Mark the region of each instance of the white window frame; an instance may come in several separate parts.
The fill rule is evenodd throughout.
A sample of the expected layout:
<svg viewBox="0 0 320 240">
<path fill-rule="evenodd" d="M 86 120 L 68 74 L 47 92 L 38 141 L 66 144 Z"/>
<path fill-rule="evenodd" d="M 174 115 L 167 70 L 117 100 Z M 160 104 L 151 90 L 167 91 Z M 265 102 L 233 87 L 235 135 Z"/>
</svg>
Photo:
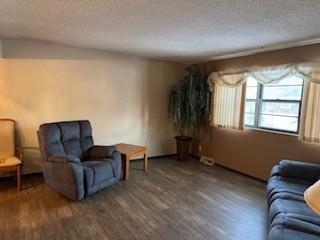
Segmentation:
<svg viewBox="0 0 320 240">
<path fill-rule="evenodd" d="M 301 112 L 303 98 L 304 90 L 304 80 L 303 80 L 301 92 L 301 99 L 299 100 L 286 100 L 282 99 L 270 100 L 263 100 L 263 84 L 257 82 L 257 94 L 255 99 L 247 99 L 244 101 L 249 102 L 255 102 L 254 125 L 249 125 L 245 124 L 245 127 L 250 129 L 268 132 L 277 133 L 281 134 L 297 136 L 298 135 L 300 130 Z M 268 128 L 259 126 L 259 122 L 261 114 L 261 107 L 263 102 L 282 102 L 295 103 L 299 103 L 299 113 L 297 117 L 298 118 L 298 122 L 297 131 L 291 131 L 279 129 Z M 291 85 L 289 86 L 293 86 L 295 85 Z M 271 115 L 275 115 L 277 114 L 273 114 Z"/>
</svg>

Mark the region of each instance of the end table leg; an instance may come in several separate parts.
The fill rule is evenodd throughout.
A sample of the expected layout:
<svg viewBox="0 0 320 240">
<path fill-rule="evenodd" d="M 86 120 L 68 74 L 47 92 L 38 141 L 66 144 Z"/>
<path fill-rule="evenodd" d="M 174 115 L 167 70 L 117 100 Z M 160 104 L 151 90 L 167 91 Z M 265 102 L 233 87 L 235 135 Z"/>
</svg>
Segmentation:
<svg viewBox="0 0 320 240">
<path fill-rule="evenodd" d="M 124 171 L 125 169 L 124 176 L 124 180 L 128 180 L 129 176 L 129 162 L 130 160 L 126 155 L 124 159 L 125 164 Z"/>
<path fill-rule="evenodd" d="M 144 158 L 144 171 L 147 171 L 148 165 L 147 151 L 146 153 L 145 151 Z"/>
<path fill-rule="evenodd" d="M 121 179 L 124 180 L 125 180 L 126 168 L 126 161 L 125 156 L 121 154 L 122 164 L 122 174 Z"/>
<path fill-rule="evenodd" d="M 20 191 L 21 191 L 22 187 L 21 186 L 21 165 L 18 165 L 17 168 L 17 190 Z"/>
</svg>

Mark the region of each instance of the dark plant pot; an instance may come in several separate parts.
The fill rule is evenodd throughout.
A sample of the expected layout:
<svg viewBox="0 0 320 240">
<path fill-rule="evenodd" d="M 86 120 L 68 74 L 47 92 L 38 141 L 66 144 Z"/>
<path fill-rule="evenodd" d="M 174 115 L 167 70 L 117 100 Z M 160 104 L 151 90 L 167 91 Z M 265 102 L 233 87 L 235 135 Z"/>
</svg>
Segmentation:
<svg viewBox="0 0 320 240">
<path fill-rule="evenodd" d="M 176 139 L 177 151 L 178 160 L 181 161 L 187 161 L 187 160 L 189 156 L 189 149 L 190 143 L 192 139 L 191 137 L 185 136 L 176 136 L 175 139 Z"/>
</svg>

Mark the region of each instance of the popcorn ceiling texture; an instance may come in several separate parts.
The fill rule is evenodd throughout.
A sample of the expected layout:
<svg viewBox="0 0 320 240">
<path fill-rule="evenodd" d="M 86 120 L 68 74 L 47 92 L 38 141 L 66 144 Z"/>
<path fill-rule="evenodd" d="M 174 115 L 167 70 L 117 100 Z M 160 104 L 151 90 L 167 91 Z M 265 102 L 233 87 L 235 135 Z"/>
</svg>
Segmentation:
<svg viewBox="0 0 320 240">
<path fill-rule="evenodd" d="M 73 0 L 63 1 L 41 0 L 0 0 L 0 36 L 19 38 L 29 38 L 50 41 L 80 47 L 99 49 L 146 57 L 183 62 L 201 61 L 216 56 L 244 51 L 289 44 L 310 40 L 317 43 L 320 36 L 320 23 L 319 19 L 320 7 L 320 0 L 160 0 Z"/>
</svg>

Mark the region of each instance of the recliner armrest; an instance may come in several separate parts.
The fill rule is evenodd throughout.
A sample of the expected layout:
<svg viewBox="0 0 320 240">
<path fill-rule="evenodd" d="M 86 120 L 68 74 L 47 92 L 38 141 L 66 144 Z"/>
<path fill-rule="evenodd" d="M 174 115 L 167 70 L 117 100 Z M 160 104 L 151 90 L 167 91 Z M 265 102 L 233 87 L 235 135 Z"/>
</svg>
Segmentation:
<svg viewBox="0 0 320 240">
<path fill-rule="evenodd" d="M 73 156 L 67 155 L 57 155 L 49 158 L 48 161 L 44 161 L 43 166 L 43 171 L 45 180 L 48 185 L 53 189 L 54 189 L 63 195 L 71 199 L 76 200 L 82 200 L 85 196 L 84 178 L 84 174 L 83 167 L 79 158 Z"/>
<path fill-rule="evenodd" d="M 88 152 L 89 158 L 99 158 L 97 159 L 106 158 L 110 158 L 114 152 L 115 150 L 116 152 L 116 147 L 114 146 L 92 146 L 89 150 Z"/>
<path fill-rule="evenodd" d="M 52 162 L 63 163 L 81 163 L 81 160 L 78 158 L 74 156 L 70 155 L 57 155 L 49 157 L 48 161 Z"/>
<path fill-rule="evenodd" d="M 320 179 L 320 164 L 317 164 L 305 162 L 290 160 L 281 160 L 279 163 L 278 167 L 277 172 L 280 176 L 294 178 L 306 181 L 313 183 Z"/>
</svg>

